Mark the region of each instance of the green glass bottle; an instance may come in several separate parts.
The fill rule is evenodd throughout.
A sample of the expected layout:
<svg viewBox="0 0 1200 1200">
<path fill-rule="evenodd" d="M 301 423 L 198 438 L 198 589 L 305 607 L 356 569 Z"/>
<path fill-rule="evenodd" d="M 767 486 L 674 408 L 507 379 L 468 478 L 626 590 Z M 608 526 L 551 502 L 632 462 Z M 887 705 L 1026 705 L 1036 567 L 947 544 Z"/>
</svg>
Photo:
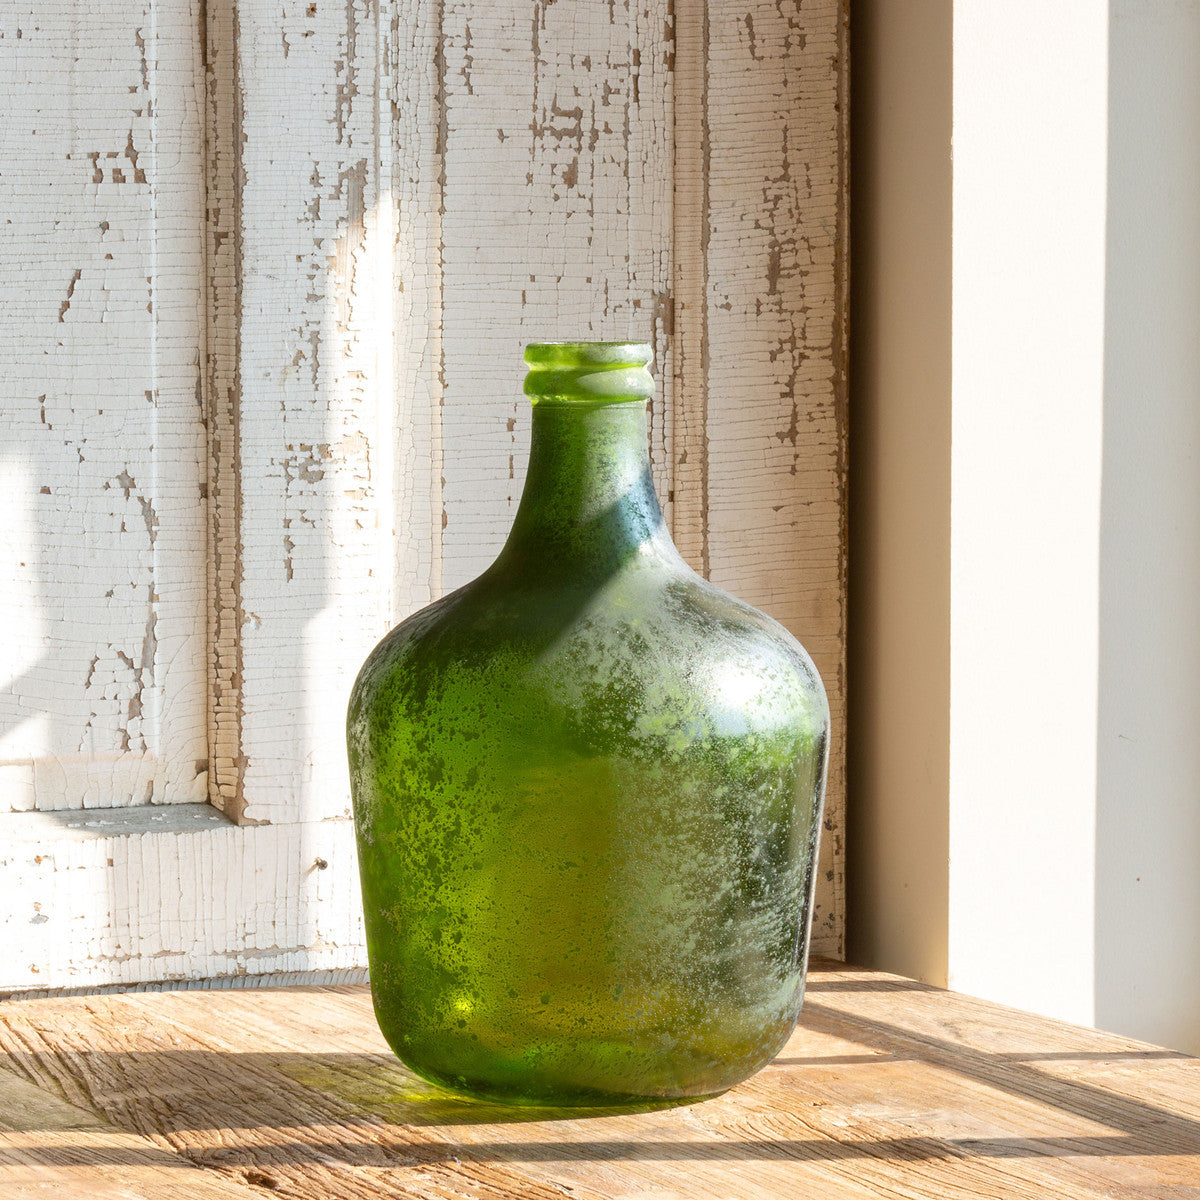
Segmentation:
<svg viewBox="0 0 1200 1200">
<path fill-rule="evenodd" d="M 527 479 L 511 532 L 499 557 L 480 577 L 398 624 L 369 656 L 354 686 L 348 717 L 348 741 L 373 997 L 381 1029 L 400 1059 L 422 1077 L 468 1094 L 570 1106 L 722 1092 L 766 1064 L 790 1035 L 802 1000 L 830 717 L 823 688 L 808 654 L 781 625 L 698 577 L 680 558 L 665 527 L 649 473 L 646 402 L 653 392 L 649 345 L 617 343 L 541 343 L 525 352 L 534 425 Z"/>
</svg>

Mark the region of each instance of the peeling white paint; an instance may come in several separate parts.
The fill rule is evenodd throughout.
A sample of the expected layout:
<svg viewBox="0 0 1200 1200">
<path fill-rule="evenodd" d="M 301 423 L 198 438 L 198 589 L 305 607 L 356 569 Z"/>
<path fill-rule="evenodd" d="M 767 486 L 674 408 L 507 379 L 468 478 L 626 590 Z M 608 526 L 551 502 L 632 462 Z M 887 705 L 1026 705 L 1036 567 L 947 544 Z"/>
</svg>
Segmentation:
<svg viewBox="0 0 1200 1200">
<path fill-rule="evenodd" d="M 705 244 L 705 490 L 704 551 L 712 579 L 781 620 L 807 646 L 826 684 L 833 716 L 828 797 L 821 847 L 813 938 L 815 952 L 841 954 L 843 922 L 845 644 L 844 529 L 845 429 L 844 395 L 845 147 L 842 135 L 844 17 L 837 3 L 781 5 L 763 0 L 750 5 L 709 4 L 705 123 L 708 161 Z"/>
<path fill-rule="evenodd" d="M 0 173 L 0 323 L 5 361 L 0 378 L 5 418 L 4 461 L 11 493 L 0 532 L 8 627 L 24 636 L 4 639 L 6 664 L 0 696 L 0 808 L 50 809 L 199 801 L 207 795 L 203 472 L 206 440 L 197 396 L 204 317 L 202 275 L 202 138 L 197 3 L 140 3 L 117 10 L 52 0 L 6 14 L 0 30 L 0 77 L 4 82 L 3 169 Z"/>
<path fill-rule="evenodd" d="M 82 837 L 74 828 L 33 841 L 13 837 L 4 822 L 22 818 L 0 817 L 0 876 L 14 893 L 0 910 L 1 988 L 23 990 L 349 968 L 363 962 L 363 935 L 352 829 L 348 820 L 251 827 L 196 822 L 196 827 Z"/>
<path fill-rule="evenodd" d="M 290 0 L 270 9 L 232 0 L 200 11 L 186 0 L 144 0 L 133 14 L 84 13 L 57 0 L 53 22 L 38 8 L 39 59 L 4 25 L 0 53 L 16 62 L 65 63 L 76 91 L 19 77 L 17 113 L 54 137 L 5 131 L 19 156 L 80 149 L 55 169 L 79 191 L 15 198 L 40 240 L 32 305 L 0 314 L 23 338 L 15 383 L 22 461 L 52 466 L 21 493 L 31 515 L 8 539 L 29 597 L 55 579 L 65 600 L 26 613 L 47 640 L 71 638 L 70 669 L 18 690 L 15 717 L 52 713 L 51 731 L 25 720 L 18 735 L 53 739 L 65 713 L 94 740 L 83 772 L 40 781 L 0 779 L 13 803 L 124 803 L 209 797 L 236 826 L 109 839 L 113 850 L 51 848 L 72 882 L 51 919 L 22 929 L 27 987 L 352 966 L 363 958 L 348 828 L 343 726 L 346 695 L 362 658 L 389 625 L 485 567 L 504 538 L 522 485 L 530 416 L 521 390 L 523 343 L 553 337 L 652 339 L 661 383 L 652 406 L 652 457 L 657 485 L 681 550 L 712 578 L 779 617 L 810 647 L 827 682 L 839 737 L 843 707 L 841 300 L 836 267 L 844 254 L 843 11 L 837 0 L 799 6 L 696 0 L 630 0 L 597 6 L 458 0 Z M 814 946 L 827 954 L 841 950 L 841 742 L 835 744 Z M 24 549 L 22 528 L 55 532 L 60 575 Z M 35 894 L 63 885 L 42 863 L 12 863 Z M 192 791 L 163 794 L 156 771 L 187 769 Z M 88 546 L 89 591 L 78 588 L 79 547 Z M 85 72 L 70 63 L 80 53 L 112 57 Z M 303 863 L 328 860 L 318 879 Z"/>
</svg>

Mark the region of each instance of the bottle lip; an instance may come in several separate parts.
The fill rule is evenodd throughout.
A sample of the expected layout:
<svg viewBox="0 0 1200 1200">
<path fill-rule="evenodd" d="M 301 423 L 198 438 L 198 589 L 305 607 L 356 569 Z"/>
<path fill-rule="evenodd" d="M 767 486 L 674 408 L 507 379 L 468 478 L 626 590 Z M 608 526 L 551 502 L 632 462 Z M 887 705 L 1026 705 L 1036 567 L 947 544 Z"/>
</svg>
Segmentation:
<svg viewBox="0 0 1200 1200">
<path fill-rule="evenodd" d="M 529 366 L 542 368 L 611 367 L 648 367 L 653 359 L 653 348 L 649 343 L 625 341 L 543 341 L 530 343 L 525 347 L 524 360 Z"/>
<path fill-rule="evenodd" d="M 526 348 L 524 358 L 529 367 L 523 390 L 534 404 L 554 403 L 567 404 L 612 404 L 647 400 L 654 395 L 654 381 L 648 369 L 653 357 L 652 347 L 648 343 L 559 341 L 530 343 Z"/>
</svg>

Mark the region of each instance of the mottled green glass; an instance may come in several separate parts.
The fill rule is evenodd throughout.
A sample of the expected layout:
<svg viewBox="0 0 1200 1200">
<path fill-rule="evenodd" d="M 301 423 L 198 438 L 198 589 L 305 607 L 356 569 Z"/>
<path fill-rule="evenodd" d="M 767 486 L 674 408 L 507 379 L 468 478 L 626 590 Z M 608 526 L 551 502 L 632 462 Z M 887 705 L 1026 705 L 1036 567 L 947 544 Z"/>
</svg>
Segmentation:
<svg viewBox="0 0 1200 1200">
<path fill-rule="evenodd" d="M 650 476 L 645 405 L 653 390 L 648 345 L 546 342 L 526 350 L 534 424 L 527 480 L 511 533 L 497 560 L 480 577 L 402 622 L 372 651 L 352 691 L 348 738 L 373 996 L 381 1029 L 400 1059 L 424 1078 L 472 1094 L 563 1105 L 716 1094 L 768 1063 L 792 1031 L 802 1000 L 829 719 L 824 691 L 808 654 L 780 624 L 703 580 L 684 563 L 665 528 Z"/>
</svg>

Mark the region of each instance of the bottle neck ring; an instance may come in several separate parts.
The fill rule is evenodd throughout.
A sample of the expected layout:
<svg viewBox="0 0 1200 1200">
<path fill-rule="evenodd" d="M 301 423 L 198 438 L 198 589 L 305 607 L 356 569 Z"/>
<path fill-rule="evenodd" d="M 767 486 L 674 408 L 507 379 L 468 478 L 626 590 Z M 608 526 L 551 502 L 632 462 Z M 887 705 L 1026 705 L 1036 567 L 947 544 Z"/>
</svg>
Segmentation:
<svg viewBox="0 0 1200 1200">
<path fill-rule="evenodd" d="M 529 368 L 523 389 L 535 406 L 549 404 L 602 404 L 644 402 L 654 395 L 654 381 L 648 369 L 653 356 L 651 345 L 643 343 L 606 342 L 544 342 L 530 344 L 525 351 L 525 360 Z"/>
</svg>

